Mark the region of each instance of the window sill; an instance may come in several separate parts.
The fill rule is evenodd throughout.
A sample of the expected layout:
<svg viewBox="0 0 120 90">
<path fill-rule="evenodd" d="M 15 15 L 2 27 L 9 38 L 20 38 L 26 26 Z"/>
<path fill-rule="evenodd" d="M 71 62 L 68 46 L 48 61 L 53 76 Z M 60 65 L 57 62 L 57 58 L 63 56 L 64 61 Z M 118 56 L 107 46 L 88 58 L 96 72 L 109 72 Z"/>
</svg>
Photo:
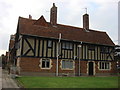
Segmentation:
<svg viewBox="0 0 120 90">
<path fill-rule="evenodd" d="M 112 69 L 110 69 L 98 69 L 101 71 L 108 71 Z"/>
<path fill-rule="evenodd" d="M 52 68 L 40 68 L 43 69 L 45 69 L 48 70 Z"/>
<path fill-rule="evenodd" d="M 64 68 L 66 69 L 62 68 L 60 69 L 63 70 L 73 70 L 75 69 Z"/>
</svg>

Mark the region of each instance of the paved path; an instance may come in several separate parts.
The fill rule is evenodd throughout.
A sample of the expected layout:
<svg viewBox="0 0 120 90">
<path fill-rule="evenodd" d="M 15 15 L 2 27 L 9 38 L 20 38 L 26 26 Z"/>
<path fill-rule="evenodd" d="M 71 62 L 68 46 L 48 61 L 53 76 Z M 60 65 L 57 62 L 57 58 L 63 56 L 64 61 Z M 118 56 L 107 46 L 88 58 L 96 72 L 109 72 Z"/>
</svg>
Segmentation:
<svg viewBox="0 0 120 90">
<path fill-rule="evenodd" d="M 19 88 L 15 81 L 10 77 L 11 76 L 7 74 L 9 73 L 5 70 L 2 70 L 2 88 Z"/>
<path fill-rule="evenodd" d="M 0 67 L 0 90 L 2 89 L 2 67 Z"/>
</svg>

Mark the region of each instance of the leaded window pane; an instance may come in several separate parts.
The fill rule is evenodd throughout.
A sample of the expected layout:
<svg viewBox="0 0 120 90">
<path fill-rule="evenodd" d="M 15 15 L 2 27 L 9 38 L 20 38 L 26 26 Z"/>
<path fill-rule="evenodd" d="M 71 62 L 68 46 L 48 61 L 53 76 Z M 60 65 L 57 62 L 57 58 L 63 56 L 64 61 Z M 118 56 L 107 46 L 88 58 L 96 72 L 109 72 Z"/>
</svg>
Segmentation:
<svg viewBox="0 0 120 90">
<path fill-rule="evenodd" d="M 110 63 L 108 62 L 99 62 L 99 69 L 110 69 Z"/>
<path fill-rule="evenodd" d="M 46 61 L 46 68 L 49 68 L 49 61 Z"/>
<path fill-rule="evenodd" d="M 105 65 L 104 69 L 107 69 L 107 63 L 104 63 Z"/>
<path fill-rule="evenodd" d="M 102 61 L 102 69 L 104 69 L 104 63 Z"/>
<path fill-rule="evenodd" d="M 67 42 L 63 42 L 62 44 L 62 48 L 65 49 L 73 49 L 72 44 L 72 43 Z"/>
<path fill-rule="evenodd" d="M 65 62 L 66 61 L 62 60 L 62 68 L 65 68 Z"/>
<path fill-rule="evenodd" d="M 66 49 L 69 49 L 69 43 L 66 43 Z"/>
<path fill-rule="evenodd" d="M 100 52 L 103 53 L 108 53 L 109 52 L 109 48 L 107 47 L 100 47 Z"/>
<path fill-rule="evenodd" d="M 95 46 L 91 45 L 89 45 L 88 48 L 88 50 L 95 50 Z"/>
<path fill-rule="evenodd" d="M 73 49 L 72 44 L 71 42 L 70 45 L 70 49 Z"/>
<path fill-rule="evenodd" d="M 62 68 L 67 69 L 72 69 L 73 67 L 73 61 L 69 60 L 62 60 Z"/>
<path fill-rule="evenodd" d="M 73 67 L 73 61 L 70 61 L 69 66 L 70 69 L 74 68 Z"/>
<path fill-rule="evenodd" d="M 63 49 L 65 49 L 65 43 L 63 43 L 62 46 Z"/>
<path fill-rule="evenodd" d="M 100 61 L 100 69 L 102 69 L 102 65 Z"/>
<path fill-rule="evenodd" d="M 48 47 L 51 48 L 52 46 L 52 41 L 50 40 L 48 40 Z"/>
<path fill-rule="evenodd" d="M 45 68 L 45 61 L 42 61 L 42 68 Z"/>
<path fill-rule="evenodd" d="M 49 68 L 50 66 L 50 60 L 48 59 L 42 59 L 42 68 Z"/>
<path fill-rule="evenodd" d="M 106 69 L 110 69 L 109 64 L 108 62 L 107 65 Z"/>
</svg>

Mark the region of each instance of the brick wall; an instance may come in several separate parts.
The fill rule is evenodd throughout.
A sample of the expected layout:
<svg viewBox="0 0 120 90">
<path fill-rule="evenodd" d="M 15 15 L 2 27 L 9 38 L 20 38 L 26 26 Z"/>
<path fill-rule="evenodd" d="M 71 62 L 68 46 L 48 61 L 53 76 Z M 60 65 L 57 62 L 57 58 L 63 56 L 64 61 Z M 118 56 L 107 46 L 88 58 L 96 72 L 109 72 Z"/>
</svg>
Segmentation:
<svg viewBox="0 0 120 90">
<path fill-rule="evenodd" d="M 98 61 L 96 61 L 95 64 L 96 73 L 112 73 L 110 74 L 116 73 L 116 62 L 113 62 L 112 60 L 111 65 L 111 69 L 109 70 L 99 70 L 98 65 Z"/>
<path fill-rule="evenodd" d="M 40 58 L 30 58 L 26 57 L 28 58 L 22 58 L 20 59 L 20 63 L 21 71 L 24 72 L 41 72 L 54 73 L 56 72 L 56 59 L 52 59 L 52 68 L 50 69 L 42 69 L 39 67 L 40 63 Z M 61 60 L 59 60 L 59 72 L 62 73 L 73 73 L 73 70 L 61 70 L 60 66 L 61 64 Z"/>
<path fill-rule="evenodd" d="M 41 69 L 39 65 L 40 65 L 40 58 L 36 58 L 26 57 L 27 58 L 23 57 L 21 58 L 19 58 L 19 63 L 21 72 L 29 72 L 44 73 L 54 73 L 55 75 L 56 71 L 56 59 L 52 59 L 52 65 L 51 69 Z M 105 74 L 108 73 L 106 74 L 110 73 L 108 74 L 112 73 L 116 73 L 116 62 L 111 62 L 111 70 L 99 70 L 98 67 L 98 61 L 96 61 L 94 62 L 95 66 L 95 75 L 101 74 Z M 76 73 L 77 76 L 79 72 L 79 63 L 76 59 L 75 64 L 75 69 L 71 70 L 62 70 L 60 66 L 61 64 L 61 60 L 59 60 L 59 75 L 63 74 L 64 73 L 74 74 L 73 75 Z M 88 66 L 88 61 L 81 61 L 80 65 L 82 66 L 80 68 L 81 72 L 80 70 L 81 75 L 88 75 L 88 68 L 87 70 Z"/>
</svg>

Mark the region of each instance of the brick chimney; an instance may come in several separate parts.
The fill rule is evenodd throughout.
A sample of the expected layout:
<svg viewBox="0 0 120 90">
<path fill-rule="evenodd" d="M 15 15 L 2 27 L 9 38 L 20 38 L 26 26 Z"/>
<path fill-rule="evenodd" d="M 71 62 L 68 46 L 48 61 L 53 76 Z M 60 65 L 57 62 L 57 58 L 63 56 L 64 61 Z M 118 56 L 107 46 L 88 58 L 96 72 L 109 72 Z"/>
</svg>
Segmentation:
<svg viewBox="0 0 120 90">
<path fill-rule="evenodd" d="M 83 17 L 83 28 L 88 31 L 89 31 L 89 15 L 88 14 L 84 14 Z"/>
<path fill-rule="evenodd" d="M 53 3 L 53 6 L 50 11 L 50 22 L 54 27 L 57 23 L 57 6 L 56 8 L 55 3 Z"/>
</svg>

